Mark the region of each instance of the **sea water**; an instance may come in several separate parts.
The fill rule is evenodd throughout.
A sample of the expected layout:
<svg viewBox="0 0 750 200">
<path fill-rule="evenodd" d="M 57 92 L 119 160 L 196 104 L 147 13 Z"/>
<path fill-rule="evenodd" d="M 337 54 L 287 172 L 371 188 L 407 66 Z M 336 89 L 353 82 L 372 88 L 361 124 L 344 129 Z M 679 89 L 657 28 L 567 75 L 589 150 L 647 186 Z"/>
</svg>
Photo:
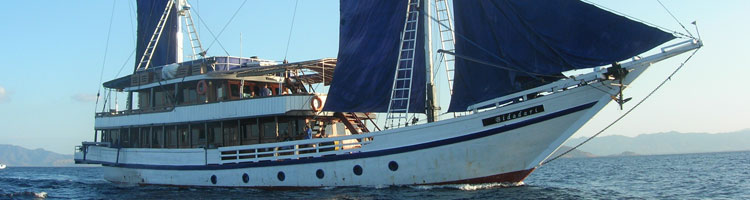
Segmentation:
<svg viewBox="0 0 750 200">
<path fill-rule="evenodd" d="M 521 184 L 487 184 L 471 185 L 380 187 L 331 187 L 315 189 L 284 191 L 271 191 L 242 188 L 204 188 L 120 185 L 107 182 L 101 176 L 102 169 L 98 167 L 39 168 L 35 167 L 10 167 L 0 171 L 0 199 L 176 199 L 388 199 L 645 199 L 750 199 L 750 152 L 722 152 L 693 154 L 559 159 L 539 168 Z"/>
</svg>

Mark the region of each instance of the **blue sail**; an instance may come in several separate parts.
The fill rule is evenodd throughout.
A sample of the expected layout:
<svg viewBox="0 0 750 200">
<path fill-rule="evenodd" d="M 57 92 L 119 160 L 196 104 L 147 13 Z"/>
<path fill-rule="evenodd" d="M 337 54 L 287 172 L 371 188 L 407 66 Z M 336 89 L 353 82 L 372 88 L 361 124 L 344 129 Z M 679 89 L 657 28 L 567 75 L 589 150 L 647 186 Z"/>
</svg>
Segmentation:
<svg viewBox="0 0 750 200">
<path fill-rule="evenodd" d="M 407 5 L 407 0 L 379 1 L 366 1 L 340 0 L 340 27 L 338 60 L 324 109 L 328 111 L 349 112 L 386 112 L 388 108 L 398 57 L 401 33 L 404 27 Z M 424 48 L 423 38 L 418 38 L 416 55 L 412 80 L 411 97 L 409 112 L 425 112 L 425 81 Z"/>
<path fill-rule="evenodd" d="M 167 4 L 170 0 L 137 0 L 137 19 L 138 25 L 137 29 L 136 54 L 136 61 L 135 65 L 137 66 L 151 38 Z M 177 15 L 177 9 L 174 5 L 161 36 L 158 44 L 151 61 L 150 67 L 176 63 L 178 54 L 176 33 L 179 29 L 177 21 L 179 19 Z"/>
<path fill-rule="evenodd" d="M 569 0 L 485 0 L 481 1 L 456 1 L 453 6 L 455 15 L 456 53 L 458 57 L 455 63 L 454 91 L 448 112 L 464 111 L 470 105 L 537 86 L 557 79 L 562 71 L 600 66 L 627 59 L 674 39 L 673 35 L 579 1 Z M 491 66 L 460 58 L 462 56 L 504 67 Z"/>
</svg>

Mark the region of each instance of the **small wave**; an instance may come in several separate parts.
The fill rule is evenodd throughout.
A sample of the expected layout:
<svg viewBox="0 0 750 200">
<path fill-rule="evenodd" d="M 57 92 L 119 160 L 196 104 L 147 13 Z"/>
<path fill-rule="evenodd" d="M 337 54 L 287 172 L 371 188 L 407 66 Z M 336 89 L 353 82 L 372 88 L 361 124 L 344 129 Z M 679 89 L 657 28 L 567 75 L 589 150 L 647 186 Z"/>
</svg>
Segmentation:
<svg viewBox="0 0 750 200">
<path fill-rule="evenodd" d="M 460 184 L 438 185 L 428 185 L 412 186 L 408 186 L 415 189 L 427 190 L 438 189 L 455 189 L 467 191 L 481 190 L 486 189 L 497 188 L 501 188 L 514 187 L 523 186 L 524 185 L 523 181 L 518 183 L 496 183 L 474 184 Z"/>
<path fill-rule="evenodd" d="M 48 197 L 48 194 L 45 192 L 15 192 L 17 193 L 0 194 L 0 197 L 17 198 L 21 198 L 30 197 L 38 199 L 44 199 Z"/>
</svg>

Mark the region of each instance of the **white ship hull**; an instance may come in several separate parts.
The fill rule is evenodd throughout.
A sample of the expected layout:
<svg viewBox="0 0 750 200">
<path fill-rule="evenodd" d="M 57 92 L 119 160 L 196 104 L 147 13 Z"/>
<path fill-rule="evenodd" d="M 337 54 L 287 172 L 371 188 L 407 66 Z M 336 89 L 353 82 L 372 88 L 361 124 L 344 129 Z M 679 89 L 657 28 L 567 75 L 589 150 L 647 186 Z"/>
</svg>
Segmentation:
<svg viewBox="0 0 750 200">
<path fill-rule="evenodd" d="M 583 87 L 565 93 L 534 99 L 492 110 L 440 122 L 341 138 L 332 138 L 276 143 L 276 146 L 288 146 L 319 141 L 343 141 L 348 138 L 364 138 L 373 137 L 371 141 L 358 142 L 362 148 L 306 154 L 294 147 L 292 156 L 281 156 L 277 159 L 264 161 L 260 158 L 249 159 L 245 162 L 224 162 L 221 151 L 262 148 L 270 145 L 254 145 L 205 149 L 118 149 L 106 147 L 88 145 L 86 162 L 103 164 L 106 168 L 104 176 L 109 181 L 123 183 L 192 186 L 265 187 L 309 187 L 332 186 L 437 184 L 503 182 L 520 182 L 568 138 L 605 105 L 609 102 L 609 96 L 591 87 Z M 493 119 L 499 115 L 522 110 L 540 105 L 544 110 L 484 127 L 482 119 Z M 361 166 L 361 175 L 354 174 L 355 166 Z M 394 171 L 388 167 L 394 161 L 398 167 Z M 247 173 L 246 182 L 242 179 Z M 321 170 L 322 178 L 318 177 Z"/>
</svg>

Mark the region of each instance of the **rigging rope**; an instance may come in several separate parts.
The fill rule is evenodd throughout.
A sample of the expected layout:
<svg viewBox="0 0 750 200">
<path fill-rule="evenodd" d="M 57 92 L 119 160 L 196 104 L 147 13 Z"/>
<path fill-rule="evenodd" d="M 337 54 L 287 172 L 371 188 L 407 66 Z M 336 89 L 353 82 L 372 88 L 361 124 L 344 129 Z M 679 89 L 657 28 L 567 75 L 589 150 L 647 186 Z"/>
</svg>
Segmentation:
<svg viewBox="0 0 750 200">
<path fill-rule="evenodd" d="M 688 35 L 660 26 L 657 25 L 626 14 L 609 8 L 603 6 L 592 2 L 588 0 L 581 0 L 584 2 L 593 5 L 602 9 L 622 16 L 641 23 L 669 32 L 677 36 L 681 36 L 691 38 L 695 38 L 691 36 L 693 35 Z"/>
<path fill-rule="evenodd" d="M 230 55 L 228 52 L 218 40 L 218 38 L 224 31 L 236 16 L 247 1 L 248 0 L 245 0 L 237 9 L 221 30 L 218 35 L 216 35 L 211 31 L 209 27 L 206 26 L 206 28 L 211 34 L 214 38 L 214 40 L 210 43 L 206 49 L 206 50 L 210 48 L 213 44 L 218 42 L 219 45 L 225 52 L 229 57 Z M 196 15 L 204 26 L 206 24 L 198 12 L 196 12 Z"/>
<path fill-rule="evenodd" d="M 689 34 L 691 38 L 694 38 L 690 31 L 680 22 L 660 0 L 657 0 L 657 1 L 665 10 L 684 30 Z"/>
<path fill-rule="evenodd" d="M 107 40 L 106 38 L 105 48 L 102 66 L 100 73 L 100 77 L 99 84 L 100 85 L 102 84 L 103 78 L 104 69 L 106 65 L 106 61 L 107 57 L 109 42 L 111 34 L 112 23 L 113 21 L 115 10 L 116 1 L 113 1 L 112 9 L 108 29 Z M 98 107 L 98 103 L 100 95 L 101 89 L 104 86 L 98 86 L 95 103 L 95 113 L 96 111 L 96 107 Z"/>
<path fill-rule="evenodd" d="M 531 77 L 538 80 L 543 80 L 534 74 L 530 72 L 526 71 L 519 67 L 508 63 L 503 59 L 491 52 L 483 48 L 478 44 L 474 42 L 462 34 L 456 32 L 447 25 L 441 22 L 436 18 L 427 14 L 426 15 L 431 19 L 452 32 L 457 36 L 460 37 L 466 41 L 470 44 L 476 47 L 480 50 L 486 53 L 490 56 L 496 59 L 513 68 L 517 71 L 528 74 Z M 482 63 L 483 62 L 478 62 L 478 63 L 492 66 L 496 67 L 500 65 L 497 65 L 491 64 L 486 62 Z M 446 52 L 451 53 L 453 52 L 446 51 Z M 460 56 L 458 56 L 454 54 L 454 56 L 458 57 Z M 502 67 L 500 68 L 504 68 L 506 67 Z M 473 61 L 476 62 L 478 61 Z"/>
<path fill-rule="evenodd" d="M 626 112 L 604 128 L 592 136 L 570 149 L 558 155 L 551 159 L 542 162 L 539 166 L 541 166 L 553 161 L 571 152 L 599 135 L 612 126 L 618 122 L 630 113 L 636 108 L 644 102 L 657 91 L 679 71 L 700 49 L 700 48 L 694 51 L 685 61 L 681 63 L 679 67 L 677 68 L 664 80 L 654 89 L 646 96 L 635 105 Z"/>
<path fill-rule="evenodd" d="M 298 3 L 300 1 L 296 0 L 295 3 L 295 5 L 293 13 L 291 25 L 289 33 L 286 47 L 284 57 L 284 61 L 287 61 L 287 57 L 290 43 L 291 38 L 294 25 L 295 17 L 296 19 L 296 14 Z"/>
</svg>

